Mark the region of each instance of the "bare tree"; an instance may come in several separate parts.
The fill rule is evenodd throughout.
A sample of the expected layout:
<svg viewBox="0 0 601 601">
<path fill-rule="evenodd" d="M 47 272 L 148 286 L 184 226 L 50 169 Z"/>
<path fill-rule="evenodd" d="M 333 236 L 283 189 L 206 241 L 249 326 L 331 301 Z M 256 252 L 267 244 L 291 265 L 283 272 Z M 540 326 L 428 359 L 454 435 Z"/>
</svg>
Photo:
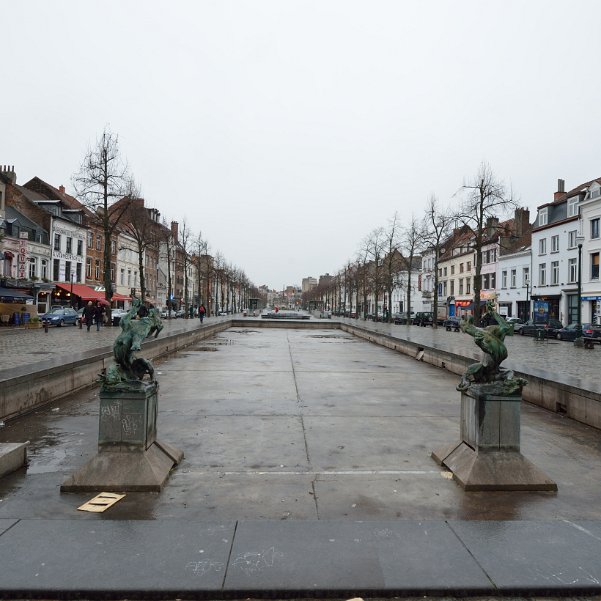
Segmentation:
<svg viewBox="0 0 601 601">
<path fill-rule="evenodd" d="M 125 199 L 128 203 L 128 209 L 123 219 L 122 228 L 125 233 L 135 240 L 137 248 L 138 258 L 138 266 L 140 277 L 141 298 L 145 299 L 147 295 L 145 261 L 146 254 L 149 249 L 154 249 L 158 248 L 157 232 L 157 224 L 149 218 L 147 210 L 144 206 L 144 199 L 140 197 L 139 190 L 135 190 L 136 194 L 130 199 Z"/>
<path fill-rule="evenodd" d="M 437 328 L 438 324 L 437 320 L 438 312 L 438 285 L 439 281 L 438 270 L 438 265 L 444 241 L 448 238 L 452 230 L 453 218 L 448 210 L 441 209 L 435 196 L 431 195 L 426 209 L 426 213 L 424 219 L 424 237 L 426 248 L 430 250 L 433 254 L 434 261 L 433 270 L 434 275 L 433 286 L 433 327 Z"/>
<path fill-rule="evenodd" d="M 459 192 L 463 197 L 463 201 L 455 217 L 459 221 L 469 228 L 473 235 L 473 248 L 475 252 L 474 303 L 474 322 L 479 326 L 481 311 L 480 303 L 482 284 L 481 270 L 482 266 L 482 249 L 491 234 L 487 229 L 487 224 L 490 218 L 497 218 L 499 214 L 517 206 L 510 193 L 506 191 L 504 184 L 496 178 L 491 168 L 487 163 L 483 162 L 473 180 L 463 185 Z"/>
<path fill-rule="evenodd" d="M 115 231 L 122 219 L 129 206 L 129 202 L 121 202 L 113 211 L 113 205 L 119 200 L 125 198 L 130 199 L 136 196 L 135 187 L 127 166 L 120 153 L 117 135 L 105 128 L 101 136 L 93 147 L 89 149 L 81 165 L 79 172 L 73 176 L 73 184 L 78 198 L 90 211 L 103 232 L 104 241 L 103 256 L 105 299 L 110 302 L 113 295 L 113 290 L 111 274 L 111 242 Z"/>
<path fill-rule="evenodd" d="M 385 316 L 386 321 L 390 322 L 392 318 L 392 294 L 398 274 L 401 268 L 402 262 L 402 257 L 399 251 L 400 241 L 401 227 L 399 222 L 398 213 L 395 213 L 389 223 L 388 228 L 384 230 L 383 243 L 384 256 L 382 261 L 383 265 L 383 284 L 387 299 L 387 304 L 388 310 Z"/>
<path fill-rule="evenodd" d="M 192 246 L 192 233 L 185 217 L 183 220 L 181 229 L 179 233 L 179 250 L 181 255 L 184 277 L 184 303 L 185 317 L 188 318 L 189 314 L 189 270 L 191 258 Z"/>
<path fill-rule="evenodd" d="M 383 289 L 383 262 L 385 251 L 385 233 L 383 228 L 376 228 L 365 238 L 363 248 L 366 258 L 370 264 L 368 270 L 370 287 L 374 297 L 374 320 L 378 321 L 378 306 L 379 296 Z"/>
<path fill-rule="evenodd" d="M 406 303 L 406 311 L 409 317 L 411 310 L 412 278 L 414 267 L 414 260 L 423 249 L 424 235 L 423 228 L 416 218 L 412 216 L 410 223 L 405 227 L 402 235 L 401 248 L 406 262 L 407 276 Z"/>
</svg>

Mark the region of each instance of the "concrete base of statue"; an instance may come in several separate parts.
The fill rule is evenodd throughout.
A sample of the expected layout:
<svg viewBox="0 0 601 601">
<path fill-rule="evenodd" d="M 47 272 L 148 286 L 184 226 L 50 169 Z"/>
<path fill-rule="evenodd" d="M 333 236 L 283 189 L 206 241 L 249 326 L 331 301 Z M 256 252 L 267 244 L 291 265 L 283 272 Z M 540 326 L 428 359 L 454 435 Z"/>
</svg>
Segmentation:
<svg viewBox="0 0 601 601">
<path fill-rule="evenodd" d="M 139 382 L 121 389 L 100 391 L 100 402 L 98 454 L 61 484 L 61 492 L 102 491 L 110 492 L 145 491 L 160 491 L 174 466 L 180 463 L 183 458 L 183 451 L 156 439 L 156 427 L 158 408 L 158 384 L 154 382 Z"/>
<path fill-rule="evenodd" d="M 453 473 L 454 479 L 467 491 L 557 491 L 557 484 L 520 453 L 520 422 L 521 394 L 504 396 L 497 394 L 494 386 L 475 385 L 462 392 L 461 409 L 460 441 L 436 450 L 432 454 L 432 458 Z"/>
</svg>

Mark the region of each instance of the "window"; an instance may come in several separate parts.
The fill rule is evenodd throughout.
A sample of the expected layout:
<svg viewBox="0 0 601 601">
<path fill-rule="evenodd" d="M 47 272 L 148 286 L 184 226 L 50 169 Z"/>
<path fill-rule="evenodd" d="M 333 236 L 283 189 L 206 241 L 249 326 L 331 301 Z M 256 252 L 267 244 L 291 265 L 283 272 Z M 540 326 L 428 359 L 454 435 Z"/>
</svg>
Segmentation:
<svg viewBox="0 0 601 601">
<path fill-rule="evenodd" d="M 464 279 L 462 278 L 460 279 L 459 280 L 459 294 L 462 295 L 464 294 Z"/>
<path fill-rule="evenodd" d="M 559 283 L 559 261 L 555 261 L 551 263 L 551 285 L 558 285 Z"/>
<path fill-rule="evenodd" d="M 439 268 L 439 278 L 442 277 L 442 268 Z"/>
<path fill-rule="evenodd" d="M 66 253 L 71 254 L 72 252 L 72 238 L 70 237 L 66 237 Z"/>
<path fill-rule="evenodd" d="M 125 269 L 123 268 L 121 268 L 120 273 L 120 285 L 125 285 Z"/>
<path fill-rule="evenodd" d="M 467 261 L 466 268 L 467 271 L 471 271 L 471 261 Z"/>
<path fill-rule="evenodd" d="M 577 260 L 576 258 L 572 258 L 568 260 L 568 271 L 569 283 L 576 283 L 577 281 Z"/>
<path fill-rule="evenodd" d="M 568 198 L 567 205 L 567 216 L 569 217 L 576 216 L 578 213 L 578 196 L 576 196 L 569 199 Z"/>
<path fill-rule="evenodd" d="M 502 271 L 502 279 L 501 286 L 503 289 L 507 288 L 507 271 Z"/>
<path fill-rule="evenodd" d="M 483 281 L 482 288 L 486 290 L 488 290 L 490 286 L 490 274 L 485 274 L 481 277 L 483 277 Z"/>
<path fill-rule="evenodd" d="M 111 252 L 112 254 L 116 254 L 117 251 L 116 242 L 117 241 L 113 240 L 111 242 Z"/>
<path fill-rule="evenodd" d="M 134 281 L 133 286 L 135 287 L 139 286 L 138 285 L 137 271 L 134 271 Z"/>
<path fill-rule="evenodd" d="M 451 275 L 454 275 L 455 273 L 455 265 L 451 265 L 451 272 L 450 270 Z"/>
<path fill-rule="evenodd" d="M 83 240 L 79 239 L 77 242 L 77 255 L 79 256 L 83 256 Z"/>
<path fill-rule="evenodd" d="M 596 252 L 591 254 L 591 279 L 598 280 L 599 278 L 599 252 Z"/>
<path fill-rule="evenodd" d="M 443 274 L 445 278 L 447 275 L 447 267 L 444 267 L 443 270 Z"/>
<path fill-rule="evenodd" d="M 92 248 L 93 246 L 93 233 L 89 231 L 88 230 L 87 237 L 87 244 L 88 248 Z"/>
<path fill-rule="evenodd" d="M 87 257 L 86 262 L 86 278 L 90 278 L 91 280 L 92 274 L 92 259 L 89 257 Z"/>
<path fill-rule="evenodd" d="M 101 235 L 97 235 L 96 242 L 96 250 L 99 251 L 101 250 L 102 246 L 102 239 Z"/>
<path fill-rule="evenodd" d="M 460 273 L 464 273 L 464 263 L 460 263 L 459 267 L 459 271 Z"/>
<path fill-rule="evenodd" d="M 551 236 L 551 253 L 555 253 L 559 252 L 559 235 L 555 235 Z"/>
<path fill-rule="evenodd" d="M 54 250 L 56 251 L 60 251 L 61 249 L 61 238 L 60 234 L 55 234 L 54 239 Z"/>
<path fill-rule="evenodd" d="M 114 283 L 115 283 L 115 278 L 116 268 L 115 263 L 111 263 L 110 270 L 110 274 L 111 282 Z"/>
<path fill-rule="evenodd" d="M 496 273 L 492 273 L 491 275 L 490 273 L 490 288 L 494 290 L 496 287 Z"/>
<path fill-rule="evenodd" d="M 546 253 L 546 238 L 544 238 L 539 240 L 539 255 L 545 255 Z"/>
<path fill-rule="evenodd" d="M 131 269 L 128 269 L 127 274 L 127 286 L 130 287 L 131 285 Z"/>
<path fill-rule="evenodd" d="M 82 263 L 78 262 L 77 264 L 76 262 L 76 277 L 75 281 L 77 282 L 81 282 L 82 280 Z"/>
<path fill-rule="evenodd" d="M 573 230 L 568 232 L 568 248 L 575 248 L 577 245 L 576 239 L 577 237 L 577 230 Z"/>
<path fill-rule="evenodd" d="M 54 282 L 59 280 L 60 268 L 60 260 L 58 259 L 54 259 L 53 262 L 53 278 Z"/>
<path fill-rule="evenodd" d="M 530 281 L 529 276 L 529 267 L 525 267 L 523 268 L 522 277 L 522 285 L 525 286 L 529 285 Z"/>
<path fill-rule="evenodd" d="M 510 284 L 511 288 L 516 288 L 517 272 L 517 270 L 516 269 L 512 269 L 511 272 L 511 282 Z"/>
<path fill-rule="evenodd" d="M 453 296 L 454 296 L 455 292 L 455 280 L 451 280 L 450 283 L 450 295 Z"/>
<path fill-rule="evenodd" d="M 601 195 L 601 189 L 597 188 L 596 188 L 589 190 L 589 198 L 595 198 Z"/>
<path fill-rule="evenodd" d="M 47 279 L 48 275 L 48 264 L 47 260 L 43 259 L 41 262 L 41 270 L 40 275 L 42 279 Z"/>
<path fill-rule="evenodd" d="M 70 282 L 71 280 L 71 263 L 70 261 L 66 261 L 65 266 L 65 280 L 66 282 Z"/>
<path fill-rule="evenodd" d="M 95 280 L 97 280 L 97 282 L 100 278 L 100 261 L 101 260 L 97 259 L 95 261 Z"/>
<path fill-rule="evenodd" d="M 539 209 L 538 216 L 538 226 L 542 226 L 547 225 L 548 221 L 548 207 L 544 207 L 544 208 Z"/>
<path fill-rule="evenodd" d="M 470 294 L 471 292 L 471 278 L 466 278 L 466 294 Z"/>
<path fill-rule="evenodd" d="M 539 286 L 546 286 L 546 263 L 544 263 L 539 265 Z"/>
<path fill-rule="evenodd" d="M 590 221 L 590 235 L 591 239 L 598 239 L 599 237 L 599 224 L 600 220 L 599 218 L 595 218 Z"/>
<path fill-rule="evenodd" d="M 35 264 L 37 263 L 35 258 L 30 258 L 29 261 L 29 266 L 28 273 L 29 279 L 34 279 L 32 278 L 37 277 L 36 270 L 37 265 Z"/>
</svg>

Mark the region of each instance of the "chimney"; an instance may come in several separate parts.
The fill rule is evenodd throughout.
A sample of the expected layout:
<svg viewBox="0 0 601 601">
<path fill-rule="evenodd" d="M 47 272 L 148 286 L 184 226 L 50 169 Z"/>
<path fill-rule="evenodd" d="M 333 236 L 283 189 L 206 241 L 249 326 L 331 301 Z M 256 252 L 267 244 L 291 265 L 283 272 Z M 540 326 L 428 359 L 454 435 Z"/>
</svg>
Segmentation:
<svg viewBox="0 0 601 601">
<path fill-rule="evenodd" d="M 523 236 L 527 232 L 529 225 L 529 209 L 525 208 L 518 208 L 515 210 L 514 221 L 514 234 L 519 237 Z"/>
<path fill-rule="evenodd" d="M 499 224 L 499 219 L 496 217 L 488 217 L 487 221 L 486 222 L 486 234 L 489 238 L 493 237 L 496 232 L 497 229 Z"/>
<path fill-rule="evenodd" d="M 178 242 L 178 222 L 172 220 L 171 225 L 171 230 L 173 238 L 175 242 Z"/>
<path fill-rule="evenodd" d="M 10 179 L 12 184 L 16 184 L 16 174 L 14 170 L 14 166 L 4 165 L 2 165 L 1 170 L 2 174 L 4 175 Z"/>
<path fill-rule="evenodd" d="M 565 193 L 565 181 L 562 179 L 558 179 L 557 190 L 554 194 L 554 201 L 556 201 L 562 197 Z"/>
<path fill-rule="evenodd" d="M 59 192 L 63 194 L 65 193 L 65 189 L 64 185 L 60 185 L 59 188 Z"/>
</svg>

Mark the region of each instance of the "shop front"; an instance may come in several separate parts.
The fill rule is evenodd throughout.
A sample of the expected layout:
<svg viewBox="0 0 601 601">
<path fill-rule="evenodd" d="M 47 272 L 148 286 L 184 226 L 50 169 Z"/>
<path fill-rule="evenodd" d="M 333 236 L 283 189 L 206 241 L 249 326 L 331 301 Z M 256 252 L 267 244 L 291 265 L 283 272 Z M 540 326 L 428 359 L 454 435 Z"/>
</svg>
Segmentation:
<svg viewBox="0 0 601 601">
<path fill-rule="evenodd" d="M 582 296 L 582 322 L 589 322 L 597 325 L 601 325 L 601 294 L 588 294 Z"/>
</svg>

